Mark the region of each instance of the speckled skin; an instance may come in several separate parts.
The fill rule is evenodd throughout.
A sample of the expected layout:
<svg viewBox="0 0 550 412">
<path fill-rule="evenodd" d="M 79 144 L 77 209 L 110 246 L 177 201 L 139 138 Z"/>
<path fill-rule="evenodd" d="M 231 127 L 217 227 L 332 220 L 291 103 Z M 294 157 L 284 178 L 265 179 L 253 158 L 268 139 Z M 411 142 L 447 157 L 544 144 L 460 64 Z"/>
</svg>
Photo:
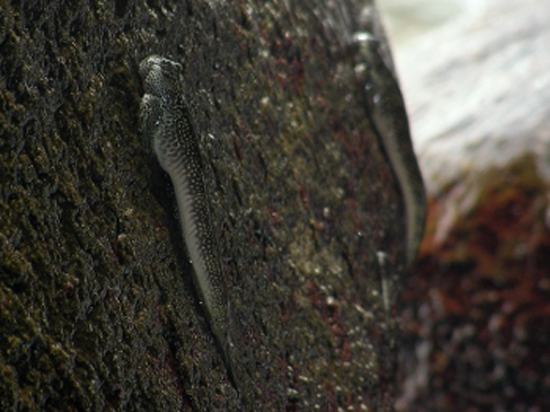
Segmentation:
<svg viewBox="0 0 550 412">
<path fill-rule="evenodd" d="M 369 116 L 383 148 L 399 183 L 404 200 L 407 230 L 406 239 L 406 250 L 407 268 L 411 267 L 415 260 L 423 237 L 426 215 L 426 195 L 422 177 L 412 143 L 405 105 L 396 76 L 384 58 L 379 41 L 371 35 L 363 32 L 355 35 L 353 40 L 359 57 L 356 71 L 361 80 L 365 85 L 365 102 Z"/>
<path fill-rule="evenodd" d="M 229 308 L 225 282 L 222 275 L 219 254 L 213 234 L 210 209 L 204 179 L 202 162 L 197 138 L 181 88 L 181 65 L 168 59 L 152 55 L 143 60 L 140 65 L 140 73 L 143 80 L 145 93 L 140 106 L 140 118 L 142 133 L 147 145 L 152 148 L 161 166 L 170 176 L 174 189 L 179 211 L 179 217 L 187 250 L 195 272 L 195 281 L 200 299 L 204 304 L 211 329 L 223 353 L 223 359 L 233 386 L 237 389 L 230 353 L 229 318 Z"/>
</svg>

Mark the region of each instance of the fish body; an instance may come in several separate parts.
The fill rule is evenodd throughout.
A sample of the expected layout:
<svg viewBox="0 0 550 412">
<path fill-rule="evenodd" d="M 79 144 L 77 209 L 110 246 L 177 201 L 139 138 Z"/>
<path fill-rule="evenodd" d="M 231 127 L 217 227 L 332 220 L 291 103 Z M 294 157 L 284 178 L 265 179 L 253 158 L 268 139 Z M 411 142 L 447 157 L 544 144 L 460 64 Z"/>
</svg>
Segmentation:
<svg viewBox="0 0 550 412">
<path fill-rule="evenodd" d="M 391 56 L 385 56 L 380 43 L 373 35 L 365 32 L 356 34 L 352 40 L 359 57 L 356 71 L 364 86 L 364 99 L 368 115 L 375 130 L 384 152 L 397 179 L 403 198 L 406 223 L 406 265 L 410 269 L 414 263 L 423 237 L 426 218 L 426 195 L 422 176 L 413 147 L 405 104 L 395 73 L 389 65 L 391 61 Z"/>
<path fill-rule="evenodd" d="M 229 307 L 225 281 L 222 273 L 220 257 L 213 230 L 209 200 L 205 183 L 203 164 L 200 153 L 198 139 L 182 89 L 182 68 L 180 64 L 165 58 L 153 55 L 143 60 L 139 66 L 145 92 L 140 107 L 140 125 L 145 142 L 152 150 L 162 168 L 170 177 L 177 201 L 180 224 L 186 248 L 194 270 L 194 281 L 200 300 L 203 304 L 209 324 L 217 344 L 221 348 L 222 356 L 230 380 L 238 393 L 230 352 L 229 317 Z"/>
</svg>

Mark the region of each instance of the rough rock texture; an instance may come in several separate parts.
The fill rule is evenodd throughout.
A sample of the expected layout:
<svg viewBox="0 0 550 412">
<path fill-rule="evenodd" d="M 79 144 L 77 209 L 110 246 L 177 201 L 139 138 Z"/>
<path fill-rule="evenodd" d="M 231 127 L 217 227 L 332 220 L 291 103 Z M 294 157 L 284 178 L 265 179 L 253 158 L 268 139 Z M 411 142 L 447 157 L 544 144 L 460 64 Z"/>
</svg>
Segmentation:
<svg viewBox="0 0 550 412">
<path fill-rule="evenodd" d="M 403 77 L 422 167 L 431 198 L 426 235 L 417 270 L 408 280 L 403 297 L 406 304 L 403 319 L 406 335 L 402 362 L 405 386 L 398 404 L 398 410 L 431 411 L 550 411 L 550 203 L 550 56 L 547 51 L 550 43 L 550 31 L 546 17 L 550 12 L 550 1 L 507 0 L 494 2 L 486 18 L 460 22 L 437 33 L 434 38 L 413 46 L 399 63 L 411 69 Z M 424 64 L 411 64 L 420 57 Z"/>
<path fill-rule="evenodd" d="M 143 92 L 136 65 L 153 52 L 183 63 L 188 97 L 199 134 L 213 210 L 230 295 L 234 351 L 245 410 L 335 410 L 338 406 L 359 410 L 392 410 L 394 398 L 396 278 L 404 254 L 402 209 L 395 180 L 368 123 L 345 43 L 360 26 L 360 1 L 243 1 L 239 2 L 130 0 L 113 2 L 3 1 L 0 16 L 0 410 L 232 410 L 239 406 L 194 292 L 168 181 L 148 159 L 138 131 L 138 103 Z M 377 250 L 388 252 L 390 279 L 381 280 L 375 256 Z M 393 288 L 380 294 L 381 283 Z"/>
</svg>

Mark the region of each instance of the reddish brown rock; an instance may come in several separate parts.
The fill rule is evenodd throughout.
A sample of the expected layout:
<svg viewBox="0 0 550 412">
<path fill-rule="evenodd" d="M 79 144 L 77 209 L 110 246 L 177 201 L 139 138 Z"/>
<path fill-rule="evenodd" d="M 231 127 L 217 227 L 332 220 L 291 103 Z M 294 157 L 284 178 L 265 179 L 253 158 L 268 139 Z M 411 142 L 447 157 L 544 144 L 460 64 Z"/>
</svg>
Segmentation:
<svg viewBox="0 0 550 412">
<path fill-rule="evenodd" d="M 404 294 L 403 326 L 408 343 L 402 353 L 403 392 L 397 409 L 420 411 L 550 411 L 550 210 L 549 206 L 550 128 L 550 56 L 547 52 L 550 33 L 545 17 L 550 11 L 548 2 L 507 1 L 491 11 L 490 19 L 458 24 L 441 32 L 430 48 L 428 43 L 421 44 L 417 50 L 429 50 L 434 63 L 404 76 L 413 125 L 419 139 L 417 146 L 431 197 L 426 235 L 416 270 L 407 282 Z"/>
</svg>

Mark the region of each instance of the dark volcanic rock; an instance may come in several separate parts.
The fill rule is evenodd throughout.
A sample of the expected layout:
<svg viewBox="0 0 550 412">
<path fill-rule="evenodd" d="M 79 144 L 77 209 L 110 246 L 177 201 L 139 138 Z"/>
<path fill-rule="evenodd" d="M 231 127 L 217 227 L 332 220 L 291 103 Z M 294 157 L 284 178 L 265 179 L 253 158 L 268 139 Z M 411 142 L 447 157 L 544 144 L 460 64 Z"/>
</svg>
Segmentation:
<svg viewBox="0 0 550 412">
<path fill-rule="evenodd" d="M 1 410 L 224 410 L 237 408 L 237 400 L 190 281 L 191 266 L 185 257 L 169 183 L 150 162 L 138 131 L 138 105 L 143 92 L 137 68 L 142 58 L 155 53 L 183 63 L 187 96 L 199 135 L 207 179 L 230 297 L 235 359 L 245 410 L 333 410 L 337 407 L 391 411 L 394 399 L 395 321 L 384 309 L 375 254 L 378 249 L 387 251 L 394 274 L 404 257 L 402 212 L 397 186 L 368 122 L 345 44 L 356 30 L 368 28 L 359 23 L 361 1 L 238 2 L 150 1 L 82 2 L 38 1 L 5 2 L 0 11 L 0 388 Z M 392 309 L 396 296 L 394 287 L 389 295 Z"/>
</svg>

